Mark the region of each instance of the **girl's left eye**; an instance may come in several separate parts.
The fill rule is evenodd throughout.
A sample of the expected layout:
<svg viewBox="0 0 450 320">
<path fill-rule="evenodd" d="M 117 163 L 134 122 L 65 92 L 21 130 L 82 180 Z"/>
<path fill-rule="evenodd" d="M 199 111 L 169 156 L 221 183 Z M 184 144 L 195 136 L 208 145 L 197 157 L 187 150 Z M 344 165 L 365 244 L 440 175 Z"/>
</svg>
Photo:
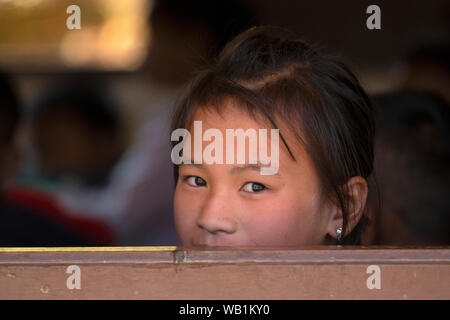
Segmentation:
<svg viewBox="0 0 450 320">
<path fill-rule="evenodd" d="M 265 187 L 265 186 L 259 183 L 251 182 L 250 182 L 246 184 L 242 187 L 243 191 L 251 193 L 257 193 L 262 191 L 268 188 Z"/>
</svg>

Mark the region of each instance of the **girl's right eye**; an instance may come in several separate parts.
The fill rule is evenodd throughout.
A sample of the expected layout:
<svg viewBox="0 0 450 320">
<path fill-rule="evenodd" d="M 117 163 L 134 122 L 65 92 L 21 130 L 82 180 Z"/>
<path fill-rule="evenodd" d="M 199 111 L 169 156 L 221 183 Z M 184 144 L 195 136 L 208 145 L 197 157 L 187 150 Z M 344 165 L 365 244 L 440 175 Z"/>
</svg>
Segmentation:
<svg viewBox="0 0 450 320">
<path fill-rule="evenodd" d="M 195 187 L 201 187 L 206 186 L 206 181 L 200 177 L 196 176 L 189 176 L 185 178 L 185 182 L 186 181 L 188 185 Z"/>
</svg>

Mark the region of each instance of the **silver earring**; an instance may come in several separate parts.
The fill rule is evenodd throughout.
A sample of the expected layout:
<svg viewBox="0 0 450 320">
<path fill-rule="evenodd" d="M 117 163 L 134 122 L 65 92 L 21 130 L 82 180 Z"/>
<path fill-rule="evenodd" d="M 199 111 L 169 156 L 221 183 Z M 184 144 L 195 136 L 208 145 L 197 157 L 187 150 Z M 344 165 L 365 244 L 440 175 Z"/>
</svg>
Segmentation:
<svg viewBox="0 0 450 320">
<path fill-rule="evenodd" d="M 341 227 L 336 229 L 337 236 L 337 240 L 340 241 L 341 241 L 342 237 L 342 229 Z"/>
</svg>

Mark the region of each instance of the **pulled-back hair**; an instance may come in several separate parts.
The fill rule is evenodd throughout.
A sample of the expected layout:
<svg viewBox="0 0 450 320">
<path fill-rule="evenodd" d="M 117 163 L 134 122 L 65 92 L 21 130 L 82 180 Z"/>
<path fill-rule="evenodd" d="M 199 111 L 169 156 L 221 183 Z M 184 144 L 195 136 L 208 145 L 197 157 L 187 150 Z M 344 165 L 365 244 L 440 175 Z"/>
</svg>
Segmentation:
<svg viewBox="0 0 450 320">
<path fill-rule="evenodd" d="M 354 176 L 361 176 L 366 179 L 370 176 L 373 168 L 373 142 L 375 127 L 372 106 L 368 97 L 352 72 L 339 60 L 324 55 L 307 43 L 297 39 L 294 35 L 283 29 L 268 27 L 255 27 L 239 35 L 225 47 L 213 65 L 198 74 L 179 101 L 178 106 L 173 117 L 172 128 L 189 128 L 193 120 L 193 116 L 198 108 L 213 108 L 220 113 L 227 99 L 232 99 L 252 115 L 262 114 L 275 129 L 279 127 L 274 119 L 281 119 L 291 130 L 306 149 L 311 158 L 318 173 L 324 195 L 339 205 L 343 214 L 343 226 L 342 234 L 346 234 L 347 223 L 349 219 L 349 201 L 348 192 L 345 188 L 346 182 Z M 351 233 L 342 239 L 341 244 L 359 244 L 361 229 L 367 218 L 364 214 L 358 224 Z M 295 159 L 280 130 L 280 137 L 291 157 Z M 175 165 L 175 179 L 178 175 L 178 167 Z"/>
</svg>

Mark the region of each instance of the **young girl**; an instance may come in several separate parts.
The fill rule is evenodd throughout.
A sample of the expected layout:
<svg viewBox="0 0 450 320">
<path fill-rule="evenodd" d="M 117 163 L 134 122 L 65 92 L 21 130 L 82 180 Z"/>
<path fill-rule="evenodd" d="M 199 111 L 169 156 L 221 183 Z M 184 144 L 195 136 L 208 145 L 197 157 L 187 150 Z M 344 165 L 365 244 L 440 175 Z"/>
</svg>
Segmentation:
<svg viewBox="0 0 450 320">
<path fill-rule="evenodd" d="M 181 100 L 173 119 L 173 129 L 184 128 L 193 133 L 194 121 L 201 121 L 203 131 L 213 129 L 225 137 L 229 129 L 255 130 L 261 135 L 260 129 L 279 129 L 279 151 L 269 144 L 268 153 L 279 152 L 279 169 L 272 175 L 261 175 L 262 162 L 250 164 L 246 153 L 246 163 L 183 162 L 175 166 L 176 189 L 174 202 L 176 229 L 183 246 L 248 246 L 293 247 L 303 245 L 336 244 L 359 244 L 365 218 L 365 206 L 368 193 L 368 178 L 372 171 L 374 126 L 373 112 L 370 101 L 356 78 L 346 66 L 334 59 L 322 55 L 309 45 L 297 39 L 285 31 L 277 28 L 259 27 L 244 32 L 225 47 L 214 65 L 197 76 Z M 225 155 L 230 149 L 214 150 Z M 246 145 L 245 152 L 251 149 Z"/>
</svg>

